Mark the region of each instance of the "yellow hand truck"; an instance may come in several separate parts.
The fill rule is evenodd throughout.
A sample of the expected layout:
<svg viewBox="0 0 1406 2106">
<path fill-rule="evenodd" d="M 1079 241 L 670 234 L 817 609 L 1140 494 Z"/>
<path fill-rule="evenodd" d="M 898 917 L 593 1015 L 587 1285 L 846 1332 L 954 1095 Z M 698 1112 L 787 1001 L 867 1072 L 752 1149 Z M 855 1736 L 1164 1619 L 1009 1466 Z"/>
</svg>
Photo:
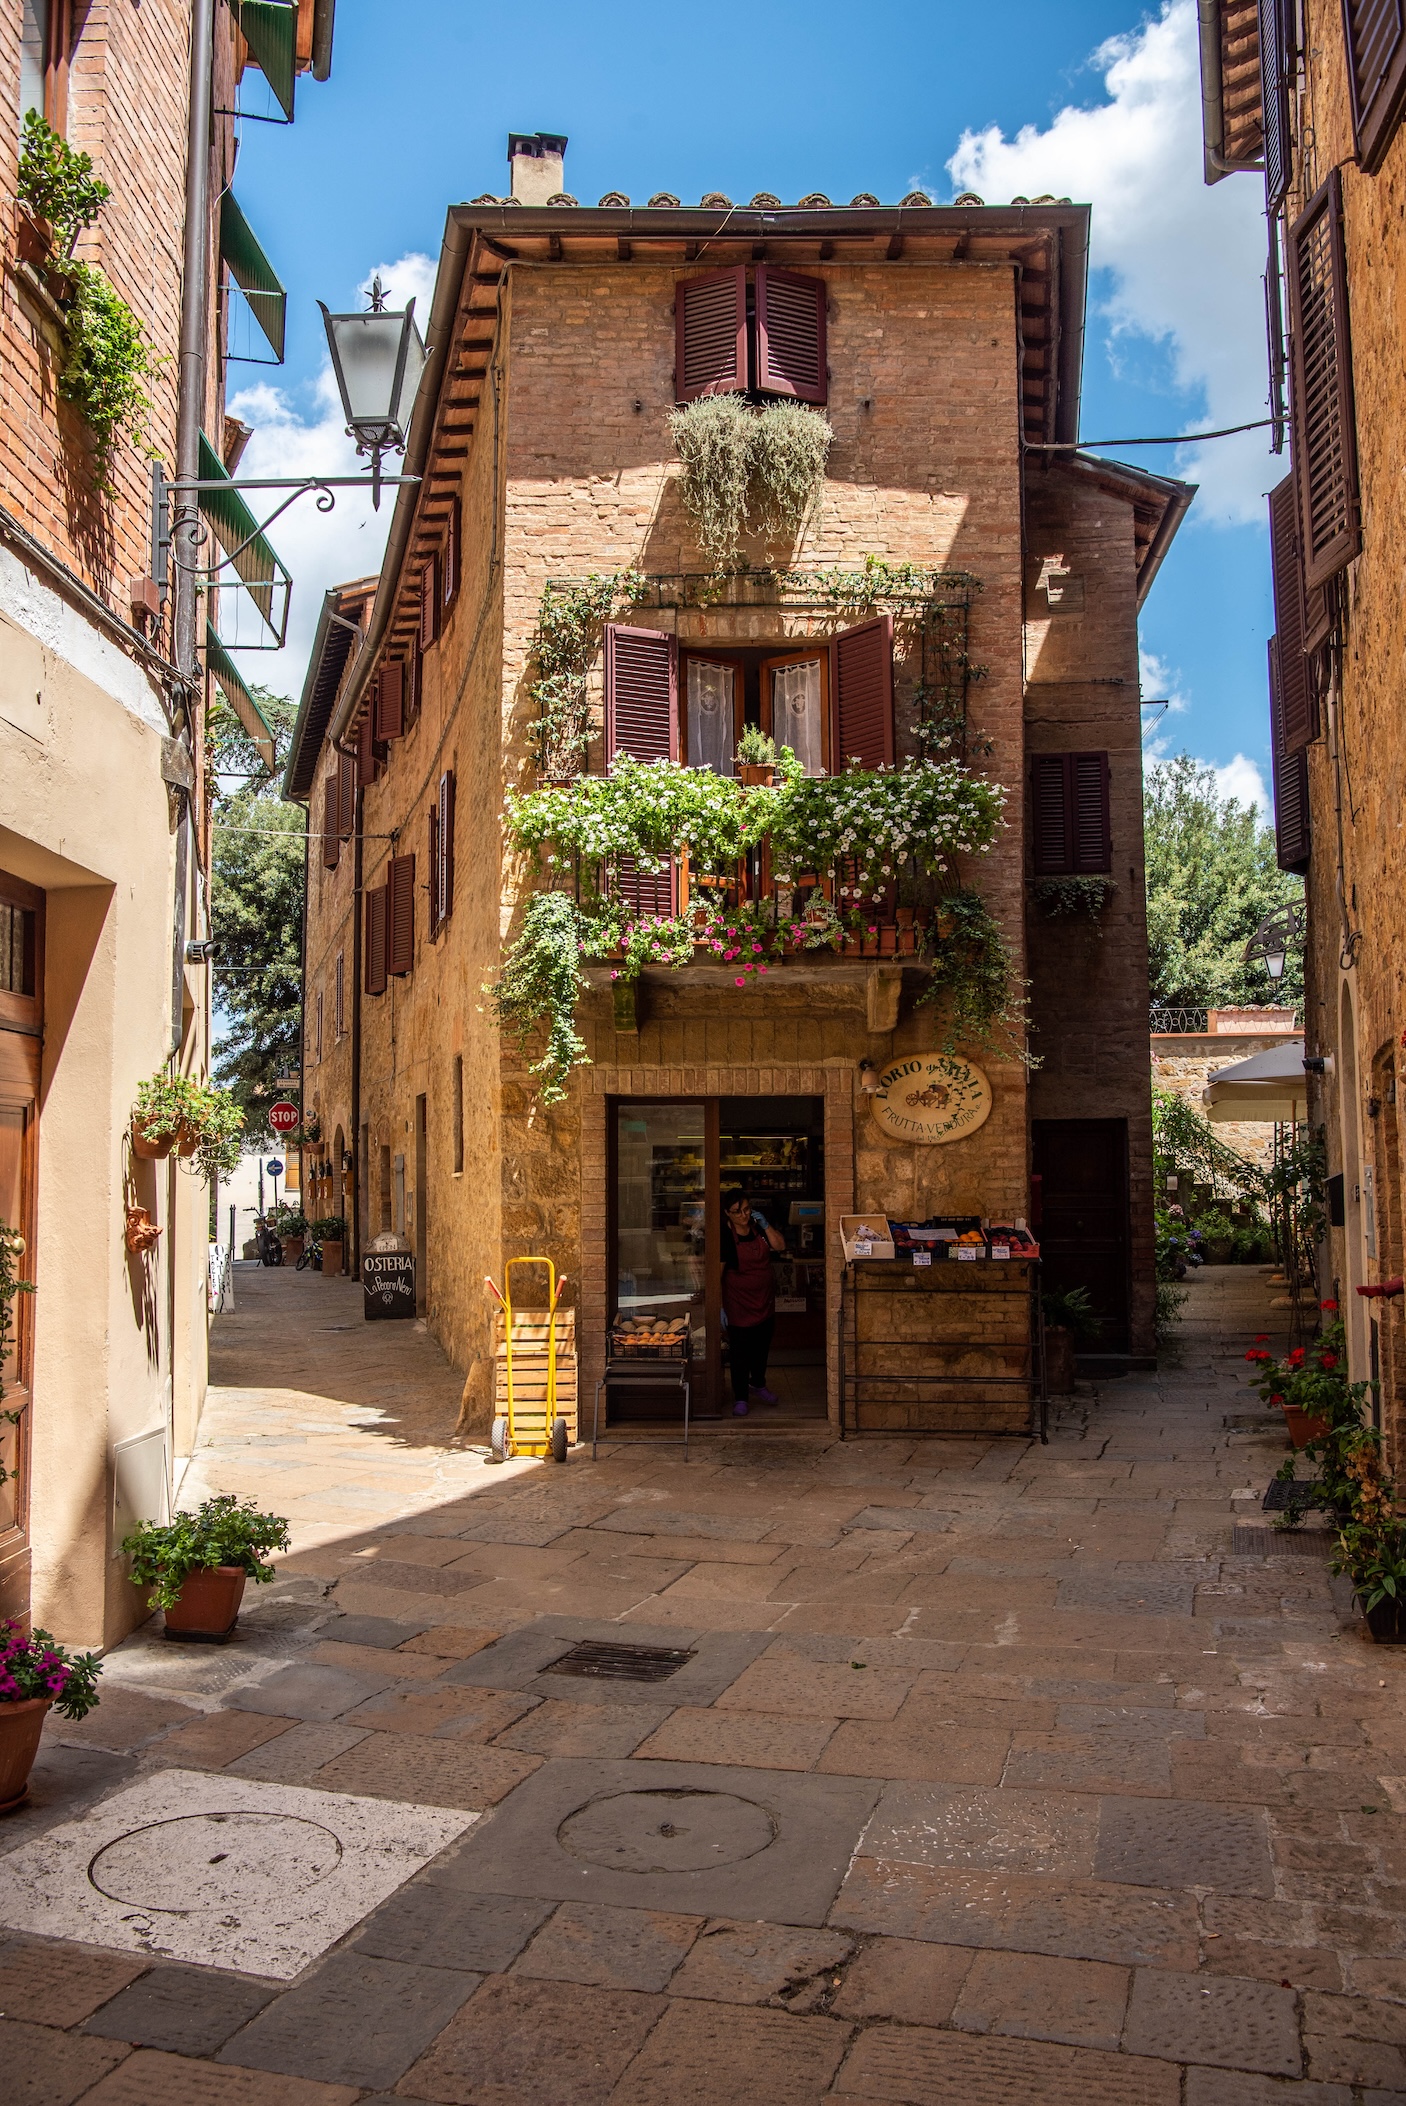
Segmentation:
<svg viewBox="0 0 1406 2106">
<path fill-rule="evenodd" d="M 546 1457 L 563 1463 L 576 1434 L 577 1374 L 574 1309 L 558 1308 L 566 1277 L 557 1278 L 553 1260 L 523 1256 L 506 1262 L 502 1290 L 487 1276 L 484 1285 L 498 1305 L 500 1334 L 495 1341 L 495 1412 L 490 1441 L 492 1462 L 502 1462 L 514 1456 Z M 511 1282 L 513 1269 L 525 1265 L 547 1267 L 548 1305 L 546 1309 L 513 1309 Z"/>
</svg>

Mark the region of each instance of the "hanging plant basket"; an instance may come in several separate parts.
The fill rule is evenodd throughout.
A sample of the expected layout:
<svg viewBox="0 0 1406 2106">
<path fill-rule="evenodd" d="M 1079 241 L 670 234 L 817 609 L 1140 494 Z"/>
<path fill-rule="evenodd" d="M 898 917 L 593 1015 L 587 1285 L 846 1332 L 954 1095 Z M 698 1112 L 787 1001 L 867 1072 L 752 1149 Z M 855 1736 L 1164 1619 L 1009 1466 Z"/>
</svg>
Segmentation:
<svg viewBox="0 0 1406 2106">
<path fill-rule="evenodd" d="M 53 256 L 55 244 L 54 230 L 49 222 L 21 208 L 17 215 L 17 254 L 19 262 L 37 271 L 43 271 Z"/>
<path fill-rule="evenodd" d="M 132 1154 L 140 1160 L 161 1161 L 169 1157 L 175 1144 L 176 1136 L 172 1131 L 152 1135 L 134 1118 L 131 1129 Z"/>
</svg>

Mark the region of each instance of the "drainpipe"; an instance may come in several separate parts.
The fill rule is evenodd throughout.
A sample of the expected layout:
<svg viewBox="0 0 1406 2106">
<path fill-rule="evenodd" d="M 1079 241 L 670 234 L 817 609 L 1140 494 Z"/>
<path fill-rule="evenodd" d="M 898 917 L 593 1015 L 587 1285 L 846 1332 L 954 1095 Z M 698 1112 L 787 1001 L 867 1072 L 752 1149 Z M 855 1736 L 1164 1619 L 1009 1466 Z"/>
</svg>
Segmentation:
<svg viewBox="0 0 1406 2106">
<path fill-rule="evenodd" d="M 185 195 L 176 478 L 198 478 L 199 442 L 203 419 L 207 377 L 209 204 L 214 0 L 192 0 L 190 93 Z M 198 676 L 197 642 L 199 594 L 192 574 L 177 566 L 174 578 L 176 596 L 174 654 L 180 672 L 193 682 Z M 199 518 L 198 504 L 189 493 L 183 494 L 172 527 L 173 537 L 188 563 L 197 559 L 193 530 Z"/>
<path fill-rule="evenodd" d="M 366 1199 L 362 1189 L 363 1169 L 361 1143 L 361 1034 L 363 877 L 364 871 L 364 788 L 358 787 L 355 804 L 356 822 L 354 841 L 354 885 L 352 918 L 351 995 L 351 1114 L 349 1142 L 352 1155 L 354 1204 L 349 1224 L 354 1278 L 359 1279 L 362 1253 L 360 1242 L 362 1211 Z"/>
</svg>

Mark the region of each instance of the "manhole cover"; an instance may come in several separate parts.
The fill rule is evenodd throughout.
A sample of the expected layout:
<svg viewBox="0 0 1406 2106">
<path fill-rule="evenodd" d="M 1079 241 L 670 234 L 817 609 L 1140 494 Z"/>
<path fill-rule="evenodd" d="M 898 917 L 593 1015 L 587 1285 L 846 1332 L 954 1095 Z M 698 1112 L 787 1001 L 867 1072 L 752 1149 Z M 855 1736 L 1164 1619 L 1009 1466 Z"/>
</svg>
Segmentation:
<svg viewBox="0 0 1406 2106">
<path fill-rule="evenodd" d="M 111 1841 L 95 1855 L 88 1867 L 89 1884 L 110 1899 L 139 1908 L 175 1914 L 216 1909 L 268 1913 L 263 1920 L 277 1920 L 277 1911 L 331 1873 L 341 1860 L 342 1847 L 335 1833 L 318 1823 L 287 1815 L 241 1811 L 189 1815 L 139 1828 Z"/>
<path fill-rule="evenodd" d="M 1304 1509 L 1330 1506 L 1331 1502 L 1326 1490 L 1316 1482 L 1274 1478 L 1268 1486 L 1262 1502 L 1262 1512 L 1288 1511 L 1292 1506 Z"/>
<path fill-rule="evenodd" d="M 1334 1532 L 1320 1528 L 1277 1529 L 1235 1524 L 1232 1533 L 1232 1555 L 1263 1556 L 1330 1556 L 1337 1546 L 1338 1538 Z"/>
<path fill-rule="evenodd" d="M 566 1818 L 558 1828 L 558 1840 L 570 1854 L 603 1868 L 638 1873 L 678 1873 L 736 1864 L 761 1853 L 776 1839 L 777 1826 L 770 1812 L 754 1803 L 727 1793 L 682 1790 L 634 1791 L 597 1799 Z"/>
<path fill-rule="evenodd" d="M 675 1673 L 694 1656 L 691 1650 L 598 1641 L 582 1641 L 544 1670 L 548 1673 L 590 1678 L 604 1678 L 646 1682 L 662 1681 Z"/>
</svg>

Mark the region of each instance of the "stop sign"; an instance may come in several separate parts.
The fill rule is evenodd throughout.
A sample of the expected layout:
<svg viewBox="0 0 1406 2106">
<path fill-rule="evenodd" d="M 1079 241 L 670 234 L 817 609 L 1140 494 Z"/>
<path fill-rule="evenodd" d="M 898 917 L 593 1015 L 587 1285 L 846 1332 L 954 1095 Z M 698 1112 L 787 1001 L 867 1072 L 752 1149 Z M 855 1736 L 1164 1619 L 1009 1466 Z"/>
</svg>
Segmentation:
<svg viewBox="0 0 1406 2106">
<path fill-rule="evenodd" d="M 290 1132 L 296 1129 L 300 1122 L 300 1115 L 296 1106 L 286 1101 L 278 1101 L 271 1107 L 268 1117 L 269 1126 L 276 1132 Z"/>
</svg>

